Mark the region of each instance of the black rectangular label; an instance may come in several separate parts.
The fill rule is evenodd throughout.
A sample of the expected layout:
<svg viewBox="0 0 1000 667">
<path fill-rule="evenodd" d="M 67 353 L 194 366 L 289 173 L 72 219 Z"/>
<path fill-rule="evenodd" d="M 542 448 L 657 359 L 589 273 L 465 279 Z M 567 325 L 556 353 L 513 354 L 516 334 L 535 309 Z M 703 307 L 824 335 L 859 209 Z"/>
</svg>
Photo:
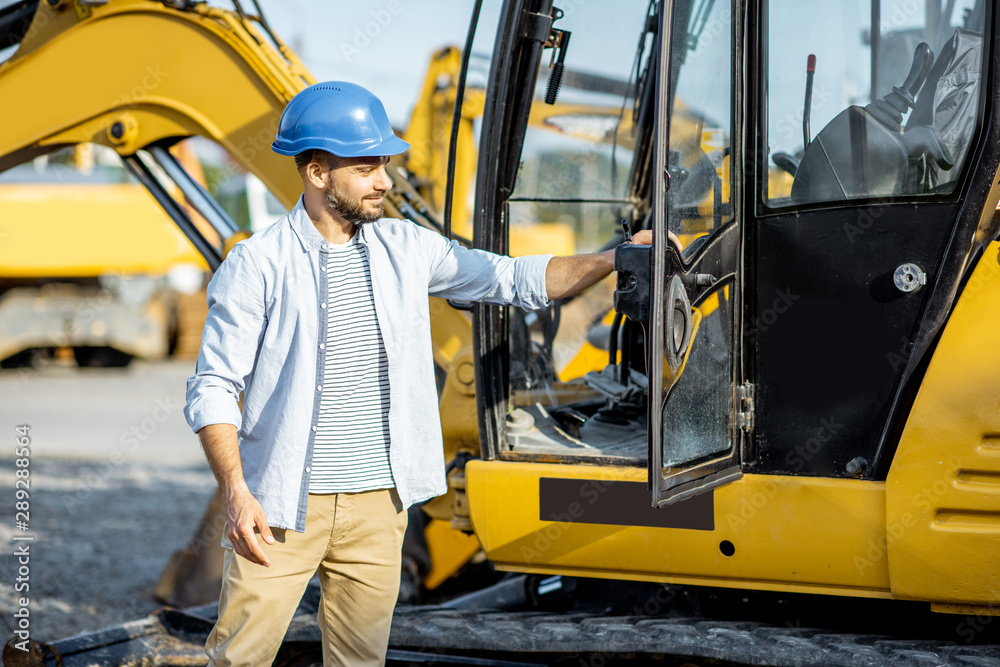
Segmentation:
<svg viewBox="0 0 1000 667">
<path fill-rule="evenodd" d="M 660 509 L 652 508 L 651 494 L 644 482 L 637 482 L 555 478 L 540 478 L 539 483 L 540 520 L 547 521 L 701 530 L 714 531 L 714 494 L 711 490 Z"/>
</svg>

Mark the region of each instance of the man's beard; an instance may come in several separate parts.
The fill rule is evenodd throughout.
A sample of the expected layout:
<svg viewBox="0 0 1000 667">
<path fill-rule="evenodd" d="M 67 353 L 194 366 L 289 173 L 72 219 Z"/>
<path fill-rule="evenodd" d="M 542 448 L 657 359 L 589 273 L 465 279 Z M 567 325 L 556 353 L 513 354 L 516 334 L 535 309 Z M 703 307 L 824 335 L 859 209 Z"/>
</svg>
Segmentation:
<svg viewBox="0 0 1000 667">
<path fill-rule="evenodd" d="M 351 200 L 340 194 L 332 182 L 328 186 L 326 193 L 327 202 L 332 211 L 338 214 L 346 220 L 356 225 L 374 222 L 382 218 L 385 211 L 380 201 L 375 212 L 369 212 L 365 207 L 365 198 Z"/>
</svg>

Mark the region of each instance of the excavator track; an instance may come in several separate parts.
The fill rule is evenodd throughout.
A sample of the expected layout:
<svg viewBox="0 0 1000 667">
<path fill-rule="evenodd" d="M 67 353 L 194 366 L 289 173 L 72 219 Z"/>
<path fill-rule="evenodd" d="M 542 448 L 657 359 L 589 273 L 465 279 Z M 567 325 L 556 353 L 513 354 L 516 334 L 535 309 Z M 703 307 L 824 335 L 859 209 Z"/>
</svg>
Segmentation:
<svg viewBox="0 0 1000 667">
<path fill-rule="evenodd" d="M 980 667 L 1000 665 L 1000 641 L 996 641 L 1000 618 L 984 617 L 969 627 L 980 629 L 970 642 L 944 638 L 913 639 L 922 634 L 918 627 L 904 637 L 894 634 L 863 634 L 832 627 L 799 627 L 797 623 L 781 624 L 741 618 L 721 619 L 705 613 L 678 614 L 676 608 L 665 615 L 622 613 L 472 610 L 420 605 L 399 605 L 393 619 L 387 665 L 492 665 L 496 667 L 642 665 L 646 664 L 698 666 L 709 665 L 914 667 L 935 666 Z M 165 608 L 143 619 L 53 642 L 63 660 L 45 663 L 70 667 L 125 665 L 207 665 L 202 648 L 218 611 L 215 603 L 181 611 Z M 280 667 L 306 667 L 322 664 L 320 634 L 315 618 L 320 592 L 315 582 L 309 587 L 286 634 L 284 643 L 274 664 Z M 934 617 L 949 628 L 970 622 L 968 617 Z M 881 631 L 888 627 L 879 619 L 854 619 Z"/>
<path fill-rule="evenodd" d="M 571 657 L 579 661 L 564 664 L 597 665 L 646 661 L 681 661 L 676 664 L 799 666 L 805 665 L 860 667 L 941 665 L 970 666 L 1000 665 L 1000 645 L 964 646 L 931 640 L 919 641 L 895 639 L 887 636 L 833 633 L 828 630 L 778 626 L 745 621 L 722 621 L 702 617 L 680 618 L 660 618 L 640 616 L 607 616 L 592 614 L 551 614 L 536 612 L 476 612 L 408 607 L 397 609 L 393 624 L 391 646 L 419 650 L 481 651 L 502 654 L 514 647 L 526 659 L 533 654 L 558 660 L 539 664 L 560 664 Z"/>
</svg>

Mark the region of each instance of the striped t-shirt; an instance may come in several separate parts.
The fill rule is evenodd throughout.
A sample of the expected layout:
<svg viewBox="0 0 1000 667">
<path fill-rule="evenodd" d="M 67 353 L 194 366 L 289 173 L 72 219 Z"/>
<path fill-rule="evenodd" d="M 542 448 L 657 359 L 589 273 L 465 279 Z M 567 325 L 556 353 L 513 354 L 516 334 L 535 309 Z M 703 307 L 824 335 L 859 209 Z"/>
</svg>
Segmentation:
<svg viewBox="0 0 1000 667">
<path fill-rule="evenodd" d="M 395 486 L 389 463 L 389 390 L 387 357 L 375 313 L 370 272 L 365 249 L 357 243 L 358 233 L 350 241 L 341 245 L 330 244 L 326 268 L 328 283 L 325 371 L 311 469 L 309 493 L 356 492 Z"/>
</svg>

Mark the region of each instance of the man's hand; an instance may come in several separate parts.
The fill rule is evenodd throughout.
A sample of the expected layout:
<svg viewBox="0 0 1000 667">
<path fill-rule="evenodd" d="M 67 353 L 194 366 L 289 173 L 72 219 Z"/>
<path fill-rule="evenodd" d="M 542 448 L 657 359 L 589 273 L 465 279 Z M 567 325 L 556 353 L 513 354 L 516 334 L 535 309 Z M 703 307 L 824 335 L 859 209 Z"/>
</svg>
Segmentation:
<svg viewBox="0 0 1000 667">
<path fill-rule="evenodd" d="M 227 498 L 228 512 L 228 531 L 227 535 L 233 545 L 234 552 L 251 562 L 269 567 L 270 561 L 257 542 L 254 531 L 256 527 L 267 544 L 271 544 L 275 541 L 268 525 L 265 513 L 261 505 L 246 488 L 230 493 Z"/>
<path fill-rule="evenodd" d="M 546 270 L 546 291 L 549 299 L 560 299 L 575 295 L 607 276 L 613 270 L 615 249 L 611 249 L 601 253 L 588 255 L 578 255 L 566 257 L 552 257 Z M 652 245 L 653 235 L 651 230 L 640 230 L 633 235 L 631 240 L 632 244 Z M 679 240 L 673 233 L 668 231 L 668 236 L 679 252 L 683 249 Z"/>
<path fill-rule="evenodd" d="M 648 245 L 652 245 L 653 239 L 652 230 L 645 229 L 637 232 L 631 237 L 631 241 L 633 244 Z"/>
<path fill-rule="evenodd" d="M 237 428 L 231 424 L 209 424 L 200 429 L 198 434 L 207 459 L 227 503 L 228 513 L 228 536 L 233 545 L 234 552 L 254 563 L 269 566 L 269 561 L 261 549 L 254 535 L 255 525 L 267 544 L 274 544 L 274 538 L 269 528 L 264 510 L 255 497 L 251 494 L 243 476 L 238 443 Z"/>
<path fill-rule="evenodd" d="M 652 230 L 641 230 L 632 235 L 632 243 L 644 245 L 652 245 L 653 239 Z M 674 245 L 678 253 L 682 252 L 683 247 L 678 237 L 672 232 L 668 231 L 668 238 Z"/>
</svg>

